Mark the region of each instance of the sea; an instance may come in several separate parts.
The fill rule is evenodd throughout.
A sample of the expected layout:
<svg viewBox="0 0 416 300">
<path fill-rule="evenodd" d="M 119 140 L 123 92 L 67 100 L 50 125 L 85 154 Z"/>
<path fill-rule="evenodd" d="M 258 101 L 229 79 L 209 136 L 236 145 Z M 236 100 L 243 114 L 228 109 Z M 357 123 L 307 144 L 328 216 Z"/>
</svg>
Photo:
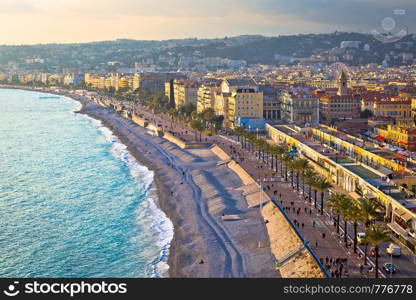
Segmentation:
<svg viewBox="0 0 416 300">
<path fill-rule="evenodd" d="M 0 277 L 14 277 L 35 278 L 44 277 L 87 278 L 166 277 L 168 273 L 167 259 L 174 226 L 157 205 L 157 195 L 153 182 L 154 173 L 137 161 L 115 135 L 99 121 L 75 112 L 81 107 L 80 103 L 67 97 L 22 90 L 0 89 Z"/>
</svg>

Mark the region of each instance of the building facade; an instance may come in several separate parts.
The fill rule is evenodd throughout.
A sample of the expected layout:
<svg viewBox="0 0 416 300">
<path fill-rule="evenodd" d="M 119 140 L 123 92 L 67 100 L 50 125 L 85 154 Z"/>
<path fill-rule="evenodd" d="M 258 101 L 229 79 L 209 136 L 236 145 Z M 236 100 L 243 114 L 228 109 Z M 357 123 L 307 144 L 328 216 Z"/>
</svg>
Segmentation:
<svg viewBox="0 0 416 300">
<path fill-rule="evenodd" d="M 288 91 L 284 91 L 281 95 L 281 107 L 282 119 L 287 122 L 292 124 L 303 125 L 310 124 L 308 125 L 319 124 L 319 98 L 315 95 L 308 94 L 304 93 L 300 93 Z"/>
<path fill-rule="evenodd" d="M 261 85 L 260 84 L 259 89 L 263 94 L 263 117 L 265 120 L 272 121 L 276 121 L 281 119 L 280 108 L 280 90 L 269 85 Z"/>
</svg>

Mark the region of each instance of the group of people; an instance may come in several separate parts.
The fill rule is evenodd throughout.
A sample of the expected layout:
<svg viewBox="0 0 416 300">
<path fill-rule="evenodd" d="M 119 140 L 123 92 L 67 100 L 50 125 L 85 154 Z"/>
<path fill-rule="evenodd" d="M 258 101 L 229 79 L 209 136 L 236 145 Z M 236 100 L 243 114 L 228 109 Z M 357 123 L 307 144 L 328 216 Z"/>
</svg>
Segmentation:
<svg viewBox="0 0 416 300">
<path fill-rule="evenodd" d="M 348 264 L 348 259 L 346 258 L 338 258 L 326 257 L 324 261 L 321 257 L 320 261 L 325 267 L 331 275 L 332 279 L 333 278 L 349 277 L 348 271 L 348 267 L 347 262 Z"/>
</svg>

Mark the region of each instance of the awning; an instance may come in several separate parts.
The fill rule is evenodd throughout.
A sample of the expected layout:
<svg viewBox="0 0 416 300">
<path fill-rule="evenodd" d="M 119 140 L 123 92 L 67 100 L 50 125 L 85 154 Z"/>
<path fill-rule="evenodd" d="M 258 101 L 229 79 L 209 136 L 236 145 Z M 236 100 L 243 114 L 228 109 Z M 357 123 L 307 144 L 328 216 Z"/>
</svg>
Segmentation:
<svg viewBox="0 0 416 300">
<path fill-rule="evenodd" d="M 398 234 L 404 237 L 407 237 L 407 233 L 406 230 L 405 230 L 400 226 L 396 223 L 388 223 L 387 226 L 393 231 L 397 234 Z"/>
<path fill-rule="evenodd" d="M 355 192 L 351 192 L 350 194 L 349 192 L 349 197 L 350 195 L 353 199 L 358 200 L 363 198 L 362 196 Z"/>
<path fill-rule="evenodd" d="M 375 138 L 375 139 L 380 140 L 384 140 L 385 138 L 386 137 L 378 136 L 376 137 Z"/>
<path fill-rule="evenodd" d="M 400 140 L 399 144 L 405 145 L 409 144 L 408 143 L 401 141 Z"/>
<path fill-rule="evenodd" d="M 400 211 L 399 211 L 395 214 L 398 216 L 406 222 L 407 222 L 413 219 L 413 216 L 406 212 Z"/>
</svg>

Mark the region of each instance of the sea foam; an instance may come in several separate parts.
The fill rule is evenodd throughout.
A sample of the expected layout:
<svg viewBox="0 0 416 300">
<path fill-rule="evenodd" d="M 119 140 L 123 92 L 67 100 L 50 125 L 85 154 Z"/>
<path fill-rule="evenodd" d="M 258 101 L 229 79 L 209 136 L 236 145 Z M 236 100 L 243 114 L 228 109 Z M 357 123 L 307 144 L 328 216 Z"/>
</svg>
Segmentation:
<svg viewBox="0 0 416 300">
<path fill-rule="evenodd" d="M 84 115 L 102 134 L 108 142 L 112 143 L 111 151 L 113 156 L 123 161 L 128 167 L 131 175 L 137 182 L 140 188 L 145 191 L 145 201 L 140 204 L 144 207 L 147 213 L 140 215 L 140 220 L 145 223 L 149 224 L 149 228 L 158 236 L 157 245 L 161 248 L 159 257 L 150 262 L 152 266 L 152 277 L 167 277 L 169 268 L 168 260 L 170 244 L 173 238 L 174 232 L 174 228 L 171 221 L 161 209 L 157 205 L 158 200 L 156 190 L 153 185 L 154 179 L 154 172 L 150 170 L 145 166 L 141 165 L 127 149 L 127 148 L 111 130 L 103 125 L 101 121 L 97 120 L 86 115 Z"/>
</svg>

